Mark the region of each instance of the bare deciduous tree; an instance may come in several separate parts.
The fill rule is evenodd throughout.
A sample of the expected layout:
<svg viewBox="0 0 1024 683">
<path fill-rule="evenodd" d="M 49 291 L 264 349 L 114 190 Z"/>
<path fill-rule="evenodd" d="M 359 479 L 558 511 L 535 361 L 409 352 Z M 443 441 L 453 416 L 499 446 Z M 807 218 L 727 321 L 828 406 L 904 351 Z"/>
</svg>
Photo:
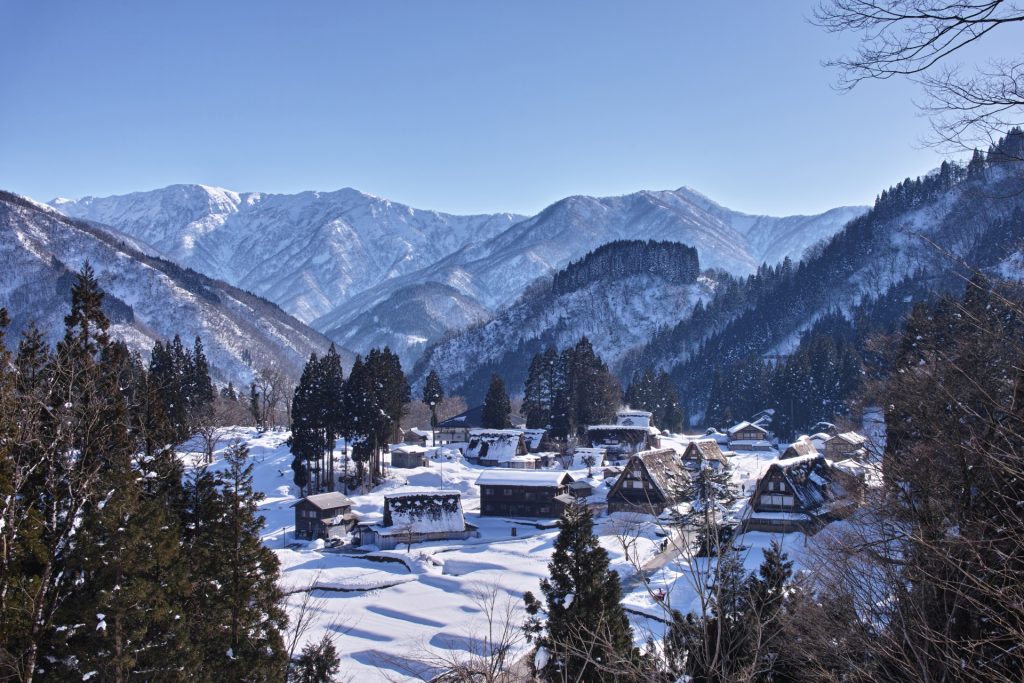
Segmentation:
<svg viewBox="0 0 1024 683">
<path fill-rule="evenodd" d="M 827 64 L 841 69 L 840 87 L 848 89 L 865 80 L 908 77 L 921 84 L 928 98 L 921 108 L 931 117 L 936 143 L 969 149 L 983 141 L 990 143 L 1024 120 L 1024 56 L 1019 49 L 1023 44 L 1024 7 L 1007 0 L 827 0 L 817 7 L 814 17 L 816 23 L 829 31 L 859 34 L 860 43 L 852 55 L 831 60 Z M 954 60 L 969 56 L 969 49 L 996 31 L 1004 32 L 1018 30 L 1018 51 L 1006 58 L 993 59 L 965 74 Z"/>
</svg>

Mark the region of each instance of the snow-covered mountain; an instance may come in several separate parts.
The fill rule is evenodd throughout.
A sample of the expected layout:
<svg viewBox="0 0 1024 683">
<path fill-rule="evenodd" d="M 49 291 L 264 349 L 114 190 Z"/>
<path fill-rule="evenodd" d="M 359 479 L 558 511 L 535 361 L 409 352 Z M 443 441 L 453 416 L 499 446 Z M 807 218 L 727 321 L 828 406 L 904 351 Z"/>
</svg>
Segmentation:
<svg viewBox="0 0 1024 683">
<path fill-rule="evenodd" d="M 669 242 L 617 241 L 600 247 L 544 283 L 539 283 L 516 302 L 501 309 L 492 319 L 447 337 L 427 348 L 413 372 L 414 381 L 421 380 L 429 370 L 437 371 L 443 384 L 472 402 L 481 400 L 492 372 L 504 376 L 511 391 L 519 392 L 532 356 L 550 346 L 560 350 L 575 344 L 583 335 L 589 338 L 598 354 L 614 369 L 628 352 L 646 344 L 657 331 L 689 317 L 697 303 L 711 298 L 717 285 L 715 271 L 701 272 L 696 252 L 690 247 Z"/>
<path fill-rule="evenodd" d="M 188 344 L 197 335 L 202 336 L 215 380 L 242 382 L 250 378 L 253 370 L 272 365 L 296 377 L 311 352 L 323 353 L 330 343 L 327 338 L 280 310 L 276 305 L 233 286 L 144 253 L 130 239 L 83 221 L 72 219 L 48 207 L 16 195 L 0 192 L 0 307 L 6 307 L 12 316 L 11 337 L 16 343 L 17 335 L 33 320 L 54 342 L 61 335 L 75 272 L 89 260 L 105 293 L 105 307 L 112 320 L 112 332 L 146 357 L 156 339 L 168 339 L 179 333 Z M 342 359 L 350 364 L 352 355 L 345 351 Z"/>
<path fill-rule="evenodd" d="M 67 215 L 109 225 L 152 246 L 160 254 L 184 266 L 224 280 L 271 300 L 306 323 L 328 312 L 353 295 L 387 279 L 418 270 L 464 246 L 493 237 L 522 218 L 512 214 L 458 216 L 416 209 L 348 189 L 331 192 L 305 192 L 294 195 L 242 193 L 201 185 L 176 185 L 157 190 L 103 198 L 87 197 L 79 200 L 57 199 L 50 204 Z"/>
<path fill-rule="evenodd" d="M 703 265 L 741 275 L 753 272 L 760 263 L 799 258 L 807 248 L 837 232 L 845 222 L 866 210 L 862 207 L 841 207 L 819 215 L 778 218 L 733 212 L 686 188 L 602 198 L 576 196 L 560 200 L 529 219 L 511 214 L 456 216 L 412 208 L 347 189 L 329 193 L 308 192 L 295 195 L 244 194 L 198 185 L 184 185 L 120 196 L 53 201 L 53 205 L 66 214 L 107 224 L 151 246 L 169 259 L 262 295 L 356 352 L 386 343 L 399 352 L 408 367 L 428 345 L 447 332 L 480 322 L 519 298 L 530 285 L 605 243 L 625 239 L 677 241 L 697 247 Z"/>
</svg>

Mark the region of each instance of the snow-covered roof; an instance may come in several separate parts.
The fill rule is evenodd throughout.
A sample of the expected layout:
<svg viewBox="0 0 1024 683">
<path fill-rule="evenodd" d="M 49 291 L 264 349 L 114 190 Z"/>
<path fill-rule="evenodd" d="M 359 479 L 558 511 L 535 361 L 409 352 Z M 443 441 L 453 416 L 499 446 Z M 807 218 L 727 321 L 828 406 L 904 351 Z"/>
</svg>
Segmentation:
<svg viewBox="0 0 1024 683">
<path fill-rule="evenodd" d="M 494 469 L 482 473 L 476 481 L 476 485 L 498 485 L 551 488 L 574 481 L 571 475 L 561 470 L 527 470 L 505 469 Z"/>
<path fill-rule="evenodd" d="M 862 445 L 866 443 L 867 439 L 866 437 L 856 432 L 851 431 L 843 433 L 837 435 L 833 438 L 842 440 L 853 445 Z"/>
<path fill-rule="evenodd" d="M 780 459 L 790 459 L 803 456 L 815 456 L 819 453 L 809 437 L 805 435 L 800 437 L 787 448 Z"/>
<path fill-rule="evenodd" d="M 788 482 L 801 508 L 806 511 L 813 512 L 832 499 L 845 494 L 832 479 L 831 466 L 822 454 L 800 456 L 777 461 L 771 465 L 765 475 L 766 478 L 776 471 Z"/>
<path fill-rule="evenodd" d="M 703 439 L 689 442 L 682 456 L 687 459 L 691 459 L 717 461 L 727 465 L 728 461 L 721 449 L 717 441 L 713 439 Z"/>
<path fill-rule="evenodd" d="M 325 510 L 349 506 L 353 504 L 351 500 L 339 492 L 329 492 L 305 497 L 291 506 L 293 507 L 302 502 L 307 502 L 321 510 Z"/>
<path fill-rule="evenodd" d="M 469 442 L 466 453 L 466 457 L 484 459 L 501 463 L 508 462 L 519 453 L 520 444 L 523 439 L 523 432 L 519 430 L 484 430 L 471 430 Z"/>
<path fill-rule="evenodd" d="M 728 443 L 733 449 L 740 450 L 761 450 L 773 447 L 770 441 L 762 439 L 758 440 L 732 440 Z"/>
<path fill-rule="evenodd" d="M 385 501 L 405 497 L 432 495 L 439 495 L 437 496 L 450 495 L 461 496 L 461 492 L 453 489 L 439 489 L 427 487 L 404 487 L 398 490 L 389 491 L 384 494 Z"/>
<path fill-rule="evenodd" d="M 731 436 L 741 431 L 749 429 L 753 429 L 763 433 L 767 434 L 767 430 L 760 426 L 747 421 L 743 421 L 735 425 L 727 430 L 728 435 Z"/>
<path fill-rule="evenodd" d="M 618 425 L 627 426 L 640 426 L 647 427 L 651 426 L 652 413 L 647 411 L 626 409 L 617 412 L 616 421 Z"/>
<path fill-rule="evenodd" d="M 534 450 L 540 447 L 540 444 L 547 430 L 543 429 L 527 429 L 523 431 L 528 447 L 529 448 Z"/>
<path fill-rule="evenodd" d="M 461 503 L 461 495 L 460 491 L 428 489 L 406 489 L 401 491 L 386 493 L 384 497 L 384 516 L 386 532 L 391 534 L 405 532 L 424 533 L 447 532 L 460 532 L 467 529 Z"/>
<path fill-rule="evenodd" d="M 429 449 L 423 446 L 412 444 L 393 444 L 389 446 L 389 451 L 393 453 L 400 452 L 410 454 L 425 454 Z"/>
</svg>

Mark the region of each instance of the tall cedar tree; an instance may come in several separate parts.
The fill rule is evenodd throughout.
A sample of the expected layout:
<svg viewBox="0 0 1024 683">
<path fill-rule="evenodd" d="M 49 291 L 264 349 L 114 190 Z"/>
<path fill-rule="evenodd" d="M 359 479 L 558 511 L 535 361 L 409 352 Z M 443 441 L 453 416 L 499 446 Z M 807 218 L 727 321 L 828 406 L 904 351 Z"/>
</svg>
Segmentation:
<svg viewBox="0 0 1024 683">
<path fill-rule="evenodd" d="M 615 416 L 615 412 L 621 401 L 621 390 L 615 377 L 594 350 L 588 338 L 583 336 L 574 347 L 565 349 L 559 357 L 559 377 L 555 397 L 552 403 L 552 430 L 554 435 L 565 438 L 584 435 L 585 426 L 610 422 Z"/>
<path fill-rule="evenodd" d="M 554 347 L 549 347 L 541 354 L 535 354 L 529 368 L 524 388 L 523 412 L 526 419 L 528 428 L 550 428 L 552 424 L 552 412 L 554 400 L 560 383 L 560 367 L 558 353 Z"/>
<path fill-rule="evenodd" d="M 52 621 L 56 627 L 44 647 L 37 669 L 58 677 L 97 675 L 103 680 L 124 681 L 144 670 L 157 679 L 184 680 L 182 668 L 188 664 L 179 597 L 185 592 L 185 580 L 180 559 L 177 527 L 169 501 L 177 498 L 176 488 L 180 486 L 180 470 L 165 457 L 162 462 L 133 460 L 137 447 L 130 435 L 125 365 L 132 362 L 124 346 L 112 344 L 107 336 L 108 322 L 102 311 L 102 292 L 89 266 L 84 267 L 72 289 L 71 313 L 65 318 L 66 334 L 58 346 L 54 364 L 57 391 L 68 398 L 63 418 L 75 425 L 69 445 L 77 455 L 66 463 L 71 479 L 78 481 L 84 469 L 91 486 L 80 510 L 81 523 L 59 564 L 68 598 L 56 607 Z"/>
<path fill-rule="evenodd" d="M 484 401 L 481 422 L 483 428 L 504 429 L 511 427 L 510 415 L 511 411 L 511 404 L 503 380 L 495 373 L 491 378 L 489 388 Z"/>
<path fill-rule="evenodd" d="M 282 635 L 288 621 L 281 607 L 283 596 L 277 584 L 279 566 L 276 556 L 260 542 L 263 518 L 259 513 L 260 494 L 253 489 L 252 474 L 253 466 L 248 457 L 248 447 L 235 441 L 225 452 L 226 468 L 211 478 L 207 473 L 199 473 L 189 494 L 193 501 L 191 542 L 196 548 L 204 565 L 199 572 L 201 594 L 196 597 L 204 614 L 202 628 L 203 669 L 211 680 L 254 681 L 278 680 L 285 668 L 287 658 Z"/>
<path fill-rule="evenodd" d="M 570 505 L 564 512 L 548 570 L 550 577 L 541 581 L 543 604 L 529 591 L 523 596 L 529 618 L 525 629 L 532 640 L 549 653 L 547 663 L 537 673 L 543 681 L 629 681 L 629 673 L 638 671 L 639 653 L 633 645 L 633 634 L 621 602 L 621 588 L 618 574 L 609 569 L 609 556 L 593 533 L 593 522 L 589 510 L 584 505 Z M 540 616 L 546 614 L 546 623 Z"/>
<path fill-rule="evenodd" d="M 327 490 L 331 491 L 335 489 L 334 449 L 337 441 L 342 435 L 344 419 L 344 384 L 345 380 L 340 356 L 332 342 L 327 353 L 321 360 L 321 381 L 316 394 L 320 418 L 324 431 L 325 482 Z"/>
<path fill-rule="evenodd" d="M 320 363 L 316 354 L 312 353 L 304 367 L 292 399 L 291 415 L 292 419 L 289 447 L 293 455 L 292 467 L 294 484 L 304 493 L 319 493 L 321 484 L 319 462 L 320 455 L 323 451 L 323 429 L 319 419 L 316 392 L 316 386 L 319 380 Z"/>
<path fill-rule="evenodd" d="M 356 462 L 360 478 L 368 464 L 369 474 L 374 481 L 379 480 L 383 473 L 381 457 L 382 450 L 394 433 L 403 413 L 405 404 L 411 399 L 411 391 L 402 369 L 399 357 L 386 347 L 382 349 L 373 348 L 367 355 L 365 361 L 358 356 L 344 390 L 344 430 L 349 438 L 357 440 L 353 447 L 353 458 Z"/>
<path fill-rule="evenodd" d="M 425 404 L 430 407 L 431 413 L 431 429 L 436 432 L 438 422 L 437 417 L 437 408 L 443 402 L 445 394 L 438 375 L 435 370 L 431 370 L 425 381 L 423 389 L 422 399 Z"/>
</svg>

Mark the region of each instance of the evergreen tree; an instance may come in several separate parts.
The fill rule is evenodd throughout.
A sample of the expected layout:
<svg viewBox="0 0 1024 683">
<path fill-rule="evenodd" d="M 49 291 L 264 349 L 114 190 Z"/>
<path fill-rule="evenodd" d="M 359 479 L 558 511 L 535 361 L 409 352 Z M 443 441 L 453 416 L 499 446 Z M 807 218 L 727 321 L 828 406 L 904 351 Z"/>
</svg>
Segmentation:
<svg viewBox="0 0 1024 683">
<path fill-rule="evenodd" d="M 329 491 L 335 490 L 334 450 L 337 440 L 343 433 L 344 413 L 344 387 L 345 381 L 341 359 L 333 342 L 326 355 L 321 359 L 320 380 L 315 397 L 319 406 L 318 414 L 324 433 L 324 455 L 326 459 L 325 472 L 325 483 Z"/>
<path fill-rule="evenodd" d="M 505 429 L 511 426 L 510 416 L 511 410 L 511 404 L 503 380 L 495 373 L 492 377 L 484 403 L 481 421 L 484 428 Z"/>
<path fill-rule="evenodd" d="M 211 410 L 215 394 L 209 372 L 209 365 L 205 355 L 201 338 L 196 336 L 190 363 L 191 376 L 189 384 L 191 391 L 189 402 L 193 414 L 199 419 Z"/>
<path fill-rule="evenodd" d="M 683 495 L 690 503 L 690 509 L 684 520 L 688 527 L 697 527 L 697 537 L 696 541 L 698 554 L 713 557 L 719 555 L 724 539 L 720 539 L 718 521 L 729 505 L 737 500 L 737 494 L 731 480 L 732 475 L 730 466 L 717 466 L 702 458 L 684 486 Z"/>
<path fill-rule="evenodd" d="M 283 596 L 277 584 L 279 568 L 276 556 L 262 544 L 260 535 L 264 523 L 258 505 L 263 496 L 252 489 L 253 464 L 248 460 L 248 447 L 236 441 L 225 452 L 226 469 L 216 475 L 212 483 L 217 493 L 211 492 L 209 478 L 200 482 L 202 490 L 194 493 L 204 508 L 202 517 L 193 513 L 193 543 L 205 551 L 205 566 L 201 571 L 205 589 L 203 635 L 203 666 L 211 680 L 253 681 L 276 680 L 284 669 L 287 657 L 282 636 L 287 620 L 281 606 Z"/>
<path fill-rule="evenodd" d="M 290 683 L 332 683 L 340 667 L 340 660 L 333 642 L 330 636 L 326 635 L 317 643 L 309 643 L 304 647 L 300 656 L 294 661 L 289 679 Z"/>
<path fill-rule="evenodd" d="M 37 395 L 45 387 L 47 375 L 47 368 L 51 361 L 50 349 L 41 332 L 33 322 L 26 329 L 18 346 L 17 354 L 14 360 L 15 375 L 17 384 L 16 389 L 21 395 Z"/>
<path fill-rule="evenodd" d="M 544 605 L 529 591 L 523 597 L 529 617 L 526 627 L 529 638 L 549 653 L 546 665 L 537 672 L 542 680 L 611 681 L 628 680 L 627 673 L 637 671 L 640 657 L 633 645 L 633 634 L 621 602 L 621 590 L 618 574 L 610 569 L 608 555 L 594 535 L 592 517 L 585 505 L 572 505 L 565 509 L 549 566 L 549 577 L 541 580 Z M 541 620 L 541 613 L 546 614 L 546 623 Z"/>
<path fill-rule="evenodd" d="M 524 388 L 523 412 L 526 419 L 528 428 L 549 428 L 552 424 L 552 414 L 553 404 L 559 381 L 559 367 L 557 351 L 552 347 L 548 347 L 543 354 L 535 354 L 531 361 Z"/>
<path fill-rule="evenodd" d="M 57 591 L 66 591 L 67 598 L 54 607 L 53 621 L 56 627 L 42 652 L 48 673 L 60 677 L 79 677 L 93 672 L 104 680 L 126 680 L 139 670 L 150 671 L 154 677 L 173 680 L 182 678 L 180 667 L 188 663 L 180 616 L 180 597 L 185 591 L 180 565 L 177 529 L 167 499 L 180 484 L 180 469 L 158 467 L 151 461 L 133 461 L 137 446 L 130 435 L 125 369 L 134 363 L 122 344 L 112 344 L 106 334 L 108 323 L 102 311 L 102 294 L 89 268 L 85 267 L 72 290 L 72 310 L 66 321 L 66 335 L 58 347 L 53 370 L 57 389 L 67 402 L 59 422 L 71 425 L 69 446 L 78 454 L 72 461 L 55 460 L 70 488 L 77 482 L 85 485 L 69 503 L 81 505 L 73 514 L 80 520 L 73 545 L 58 546 L 49 571 L 60 568 Z"/>
<path fill-rule="evenodd" d="M 430 407 L 431 413 L 431 425 L 432 431 L 436 432 L 438 422 L 437 417 L 437 409 L 444 399 L 444 391 L 438 375 L 436 371 L 432 369 L 426 378 L 423 389 L 422 399 L 425 404 Z"/>
<path fill-rule="evenodd" d="M 291 466 L 294 473 L 293 480 L 302 493 L 319 493 L 322 485 L 319 459 L 324 449 L 324 432 L 316 395 L 320 366 L 317 356 L 313 353 L 305 365 L 292 400 L 291 415 L 292 419 L 291 434 L 288 443 L 294 457 Z"/>
<path fill-rule="evenodd" d="M 223 387 L 220 392 L 220 396 L 225 399 L 233 401 L 237 401 L 239 397 L 231 381 L 229 381 L 227 386 Z"/>
</svg>

